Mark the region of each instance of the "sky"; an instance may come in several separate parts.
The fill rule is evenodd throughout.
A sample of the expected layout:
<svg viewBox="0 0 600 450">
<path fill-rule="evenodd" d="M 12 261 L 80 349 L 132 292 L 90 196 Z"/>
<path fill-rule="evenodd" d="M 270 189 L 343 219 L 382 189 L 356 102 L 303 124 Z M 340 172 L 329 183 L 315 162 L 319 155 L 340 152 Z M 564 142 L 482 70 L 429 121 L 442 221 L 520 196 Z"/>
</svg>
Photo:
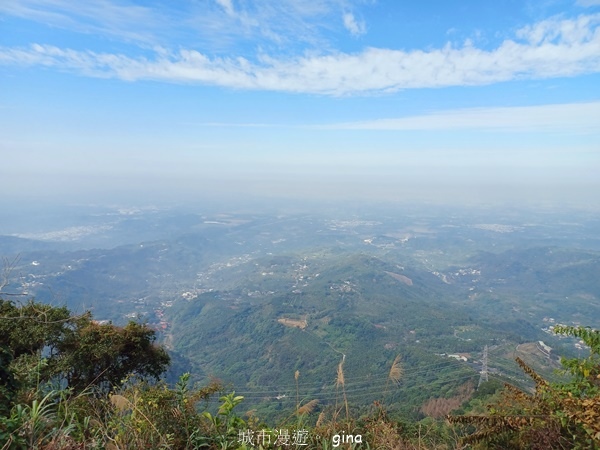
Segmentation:
<svg viewBox="0 0 600 450">
<path fill-rule="evenodd" d="M 217 195 L 289 198 L 479 203 L 516 202 L 600 205 L 600 0 L 188 0 L 174 1 L 86 0 L 1 0 L 0 11 L 0 175 L 6 187 L 0 197 L 51 200 L 75 198 L 92 201 L 103 198 L 178 199 Z"/>
</svg>

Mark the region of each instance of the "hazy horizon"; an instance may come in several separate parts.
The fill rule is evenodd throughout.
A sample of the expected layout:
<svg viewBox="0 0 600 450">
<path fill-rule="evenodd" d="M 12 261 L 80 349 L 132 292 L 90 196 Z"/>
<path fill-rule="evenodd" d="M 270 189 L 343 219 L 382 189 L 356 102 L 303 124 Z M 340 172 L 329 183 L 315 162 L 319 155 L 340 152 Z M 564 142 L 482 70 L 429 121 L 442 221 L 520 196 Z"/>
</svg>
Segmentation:
<svg viewBox="0 0 600 450">
<path fill-rule="evenodd" d="M 0 5 L 0 78 L 4 88 L 0 104 L 0 174 L 5 184 L 0 199 L 49 202 L 175 202 L 206 198 L 248 198 L 361 202 L 406 201 L 459 204 L 569 205 L 590 208 L 600 208 L 600 25 L 600 1 L 564 0 L 541 4 L 533 1 L 490 4 L 473 1 L 425 5 L 420 3 L 358 0 L 283 1 L 270 5 L 255 1 L 218 0 L 189 4 L 119 2 L 92 0 L 81 5 L 61 0 L 11 0 Z"/>
</svg>

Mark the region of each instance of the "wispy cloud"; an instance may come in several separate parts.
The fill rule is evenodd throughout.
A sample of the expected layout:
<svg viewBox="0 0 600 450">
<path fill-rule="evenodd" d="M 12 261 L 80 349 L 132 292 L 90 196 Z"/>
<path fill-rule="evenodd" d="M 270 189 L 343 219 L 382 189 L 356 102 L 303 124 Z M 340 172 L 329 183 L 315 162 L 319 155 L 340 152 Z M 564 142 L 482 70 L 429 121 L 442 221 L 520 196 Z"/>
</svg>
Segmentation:
<svg viewBox="0 0 600 450">
<path fill-rule="evenodd" d="M 581 6 L 586 7 L 596 6 L 600 5 L 600 0 L 577 0 L 576 3 Z"/>
<path fill-rule="evenodd" d="M 366 26 L 364 22 L 358 21 L 352 13 L 347 12 L 343 14 L 343 22 L 345 27 L 351 34 L 356 36 L 364 34 L 366 31 Z"/>
<path fill-rule="evenodd" d="M 216 2 L 228 13 L 226 14 L 232 15 L 234 14 L 234 10 L 232 0 L 216 0 Z"/>
<path fill-rule="evenodd" d="M 65 0 L 1 0 L 0 13 L 80 33 L 90 33 L 152 45 L 164 45 L 168 42 L 175 42 L 183 36 L 187 41 L 200 42 L 209 50 L 223 50 L 227 44 L 232 49 L 236 44 L 245 45 L 250 40 L 256 40 L 258 45 L 317 45 L 321 47 L 328 45 L 322 31 L 330 32 L 333 24 L 338 23 L 339 15 L 354 3 L 363 3 L 365 0 L 280 0 L 271 2 L 259 1 L 207 0 L 192 2 L 179 2 L 176 8 L 168 2 L 140 4 L 131 0 L 87 0 L 80 2 Z M 361 24 L 357 21 L 356 26 L 360 28 Z M 337 24 L 338 28 L 342 29 L 342 24 Z"/>
<path fill-rule="evenodd" d="M 282 47 L 300 47 L 304 44 L 310 47 L 328 47 L 329 43 L 322 33 L 329 33 L 334 29 L 342 27 L 338 22 L 339 14 L 354 3 L 362 3 L 364 0 L 281 0 L 269 2 L 236 2 L 234 7 L 234 3 L 230 0 L 216 0 L 223 5 L 232 5 L 225 8 L 236 25 L 232 31 L 231 24 L 224 24 L 221 33 L 237 33 L 245 38 L 258 38 L 266 40 L 261 45 L 270 43 Z M 354 24 L 356 31 L 365 26 L 356 20 Z M 344 18 L 344 28 L 346 23 Z"/>
<path fill-rule="evenodd" d="M 598 121 L 600 114 L 600 102 L 557 104 L 534 106 L 514 107 L 473 108 L 434 112 L 429 114 L 400 118 L 348 123 L 334 124 L 326 128 L 341 129 L 390 130 L 468 130 L 528 132 L 578 132 L 582 133 L 599 132 Z"/>
<path fill-rule="evenodd" d="M 514 39 L 505 40 L 495 49 L 485 50 L 468 43 L 461 47 L 446 46 L 428 51 L 369 48 L 357 53 L 335 53 L 278 58 L 262 54 L 254 61 L 241 57 L 210 57 L 196 50 L 183 49 L 176 52 L 160 52 L 149 58 L 60 48 L 55 46 L 36 44 L 26 48 L 0 48 L 0 64 L 40 65 L 90 76 L 116 78 L 126 80 L 151 80 L 176 83 L 192 83 L 217 85 L 231 88 L 342 95 L 397 91 L 402 89 L 489 84 L 518 79 L 536 79 L 573 76 L 600 71 L 600 13 L 569 19 L 552 18 L 518 30 Z"/>
<path fill-rule="evenodd" d="M 36 21 L 48 25 L 82 33 L 99 34 L 111 36 L 130 41 L 152 41 L 153 31 L 161 26 L 160 16 L 151 8 L 132 4 L 116 4 L 108 0 L 87 0 L 83 2 L 74 2 L 67 0 L 3 0 L 0 4 L 0 13 Z"/>
</svg>

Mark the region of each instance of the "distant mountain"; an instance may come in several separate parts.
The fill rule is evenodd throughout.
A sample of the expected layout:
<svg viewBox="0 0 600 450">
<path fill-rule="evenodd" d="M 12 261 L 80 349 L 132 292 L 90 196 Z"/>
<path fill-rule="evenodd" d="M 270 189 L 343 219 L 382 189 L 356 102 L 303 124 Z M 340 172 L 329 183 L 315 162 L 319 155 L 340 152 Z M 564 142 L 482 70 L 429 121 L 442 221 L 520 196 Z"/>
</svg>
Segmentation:
<svg viewBox="0 0 600 450">
<path fill-rule="evenodd" d="M 482 276 L 491 283 L 495 280 L 498 284 L 514 284 L 514 288 L 538 289 L 544 291 L 552 291 L 556 293 L 567 293 L 575 291 L 593 291 L 594 296 L 600 294 L 598 279 L 600 272 L 600 253 L 553 247 L 537 247 L 524 249 L 514 249 L 499 254 L 489 253 L 481 253 L 470 260 L 482 271 Z"/>
<path fill-rule="evenodd" d="M 1 255 L 7 258 L 14 258 L 20 254 L 28 252 L 51 251 L 61 250 L 64 248 L 60 243 L 52 242 L 46 242 L 38 240 L 22 238 L 13 236 L 0 235 L 0 255 Z"/>
<path fill-rule="evenodd" d="M 453 268 L 447 272 L 447 280 L 470 289 L 470 298 L 480 305 L 479 309 L 490 309 L 488 305 L 482 308 L 481 304 L 489 305 L 489 300 L 496 300 L 509 316 L 507 309 L 524 314 L 530 321 L 533 316 L 538 323 L 546 316 L 569 322 L 577 322 L 590 326 L 600 326 L 600 252 L 596 252 L 556 247 L 535 247 L 533 248 L 513 249 L 499 253 L 482 252 L 469 259 L 467 266 Z"/>
</svg>

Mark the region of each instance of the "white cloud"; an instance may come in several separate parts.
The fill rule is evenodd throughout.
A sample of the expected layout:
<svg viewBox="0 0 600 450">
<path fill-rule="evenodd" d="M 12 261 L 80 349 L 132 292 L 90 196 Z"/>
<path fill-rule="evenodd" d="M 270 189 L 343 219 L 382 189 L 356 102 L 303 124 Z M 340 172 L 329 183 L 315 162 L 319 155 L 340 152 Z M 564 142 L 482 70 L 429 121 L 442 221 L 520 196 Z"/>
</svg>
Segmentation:
<svg viewBox="0 0 600 450">
<path fill-rule="evenodd" d="M 329 125 L 327 128 L 342 129 L 393 130 L 477 130 L 489 131 L 498 130 L 524 132 L 598 132 L 598 117 L 600 117 L 600 102 L 557 104 L 535 106 L 515 107 L 473 108 L 436 112 L 429 114 L 399 118 Z"/>
<path fill-rule="evenodd" d="M 278 59 L 263 55 L 256 62 L 242 57 L 210 57 L 198 51 L 186 49 L 171 53 L 165 52 L 156 53 L 152 58 L 66 49 L 46 45 L 36 44 L 28 48 L 0 48 L 0 64 L 40 65 L 92 76 L 117 78 L 127 80 L 151 80 L 167 82 L 209 84 L 233 88 L 342 95 L 395 91 L 403 89 L 492 84 L 517 79 L 536 79 L 573 76 L 600 71 L 600 13 L 566 20 L 551 19 L 521 29 L 514 40 L 506 40 L 493 50 L 478 49 L 471 44 L 458 48 L 447 45 L 439 49 L 406 51 L 389 49 L 368 48 L 358 54 L 336 53 Z"/>
<path fill-rule="evenodd" d="M 343 20 L 344 26 L 351 34 L 356 36 L 364 34 L 366 31 L 366 27 L 363 21 L 358 22 L 352 13 L 343 13 Z"/>
<path fill-rule="evenodd" d="M 582 15 L 575 19 L 569 20 L 561 20 L 557 18 L 547 19 L 530 26 L 526 26 L 517 31 L 517 37 L 526 41 L 534 45 L 548 44 L 562 42 L 560 43 L 570 44 L 592 40 L 599 29 L 597 27 L 600 21 L 600 15 L 596 14 L 592 15 Z"/>
</svg>

